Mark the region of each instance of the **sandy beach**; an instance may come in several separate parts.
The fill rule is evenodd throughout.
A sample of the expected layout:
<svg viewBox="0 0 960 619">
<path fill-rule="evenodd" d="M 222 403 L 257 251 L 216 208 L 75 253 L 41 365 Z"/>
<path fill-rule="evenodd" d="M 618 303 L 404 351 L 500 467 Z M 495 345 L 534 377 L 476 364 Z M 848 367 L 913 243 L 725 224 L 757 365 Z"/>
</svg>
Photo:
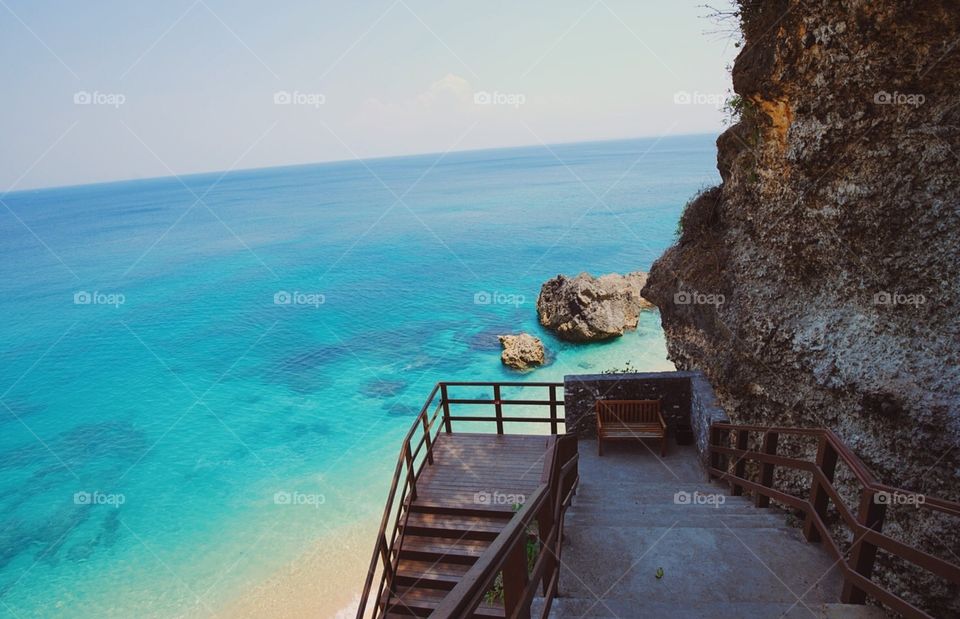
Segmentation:
<svg viewBox="0 0 960 619">
<path fill-rule="evenodd" d="M 355 616 L 360 593 L 368 565 L 379 520 L 369 519 L 335 529 L 335 535 L 316 542 L 297 559 L 223 608 L 219 615 L 224 617 L 257 619 L 294 618 L 329 618 L 344 619 Z"/>
</svg>

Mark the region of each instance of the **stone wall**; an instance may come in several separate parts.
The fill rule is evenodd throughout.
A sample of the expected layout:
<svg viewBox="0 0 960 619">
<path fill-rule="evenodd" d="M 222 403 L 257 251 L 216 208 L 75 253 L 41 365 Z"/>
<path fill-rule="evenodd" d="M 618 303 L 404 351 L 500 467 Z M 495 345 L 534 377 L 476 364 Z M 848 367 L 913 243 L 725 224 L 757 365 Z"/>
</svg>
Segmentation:
<svg viewBox="0 0 960 619">
<path fill-rule="evenodd" d="M 690 422 L 692 427 L 701 463 L 706 468 L 708 461 L 708 445 L 710 425 L 715 422 L 730 422 L 726 412 L 720 407 L 712 387 L 703 372 L 683 372 L 690 375 L 691 391 Z"/>
<path fill-rule="evenodd" d="M 659 399 L 669 435 L 673 437 L 678 421 L 688 422 L 693 428 L 702 463 L 706 461 L 706 449 L 709 426 L 712 421 L 727 421 L 727 416 L 718 405 L 709 382 L 701 372 L 685 372 L 664 372 L 565 376 L 564 383 L 565 412 L 567 432 L 583 437 L 595 437 L 595 402 L 600 399 Z"/>
</svg>

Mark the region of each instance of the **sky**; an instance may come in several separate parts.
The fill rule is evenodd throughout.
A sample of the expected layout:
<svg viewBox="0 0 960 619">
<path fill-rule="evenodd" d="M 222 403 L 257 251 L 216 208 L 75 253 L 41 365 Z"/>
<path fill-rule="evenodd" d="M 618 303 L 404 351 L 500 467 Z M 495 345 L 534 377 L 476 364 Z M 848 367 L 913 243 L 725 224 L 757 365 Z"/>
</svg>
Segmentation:
<svg viewBox="0 0 960 619">
<path fill-rule="evenodd" d="M 350 159 L 500 147 L 714 132 L 723 129 L 722 102 L 730 92 L 729 66 L 736 54 L 735 37 L 707 18 L 703 0 L 490 0 L 475 2 L 431 0 L 281 0 L 269 3 L 246 0 L 95 1 L 0 0 L 0 77 L 5 91 L 0 100 L 0 193 L 33 188 Z"/>
</svg>

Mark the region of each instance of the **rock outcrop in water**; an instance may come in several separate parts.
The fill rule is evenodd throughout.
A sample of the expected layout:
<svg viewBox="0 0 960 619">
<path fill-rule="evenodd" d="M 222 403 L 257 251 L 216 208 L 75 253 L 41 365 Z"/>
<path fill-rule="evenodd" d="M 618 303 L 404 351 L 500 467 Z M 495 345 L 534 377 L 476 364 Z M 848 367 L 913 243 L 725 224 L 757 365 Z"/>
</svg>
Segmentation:
<svg viewBox="0 0 960 619">
<path fill-rule="evenodd" d="M 527 370 L 543 364 L 545 360 L 545 351 L 541 340 L 529 334 L 524 333 L 517 335 L 502 335 L 498 336 L 500 342 L 503 349 L 501 357 L 503 364 L 518 370 Z"/>
<path fill-rule="evenodd" d="M 648 274 L 639 271 L 625 275 L 609 274 L 595 278 L 585 272 L 571 278 L 564 275 L 559 275 L 543 284 L 537 303 L 537 310 L 541 324 L 555 331 L 560 338 L 577 342 L 597 341 L 621 336 L 627 330 L 636 329 L 641 309 L 654 307 L 640 295 Z"/>
<path fill-rule="evenodd" d="M 718 138 L 718 167 L 724 183 L 693 199 L 682 218 L 680 239 L 654 265 L 643 294 L 659 307 L 671 357 L 679 369 L 701 369 L 709 376 L 723 405 L 734 421 L 766 425 L 827 426 L 835 430 L 885 483 L 960 501 L 960 145 L 960 11 L 953 0 L 901 1 L 741 0 L 744 45 L 732 71 L 742 119 Z M 960 555 L 960 532 L 955 523 L 910 507 L 890 507 L 883 532 L 955 563 Z M 939 616 L 960 616 L 960 596 L 943 581 L 921 575 L 879 553 L 879 582 Z M 851 483 L 848 504 L 857 506 Z"/>
</svg>

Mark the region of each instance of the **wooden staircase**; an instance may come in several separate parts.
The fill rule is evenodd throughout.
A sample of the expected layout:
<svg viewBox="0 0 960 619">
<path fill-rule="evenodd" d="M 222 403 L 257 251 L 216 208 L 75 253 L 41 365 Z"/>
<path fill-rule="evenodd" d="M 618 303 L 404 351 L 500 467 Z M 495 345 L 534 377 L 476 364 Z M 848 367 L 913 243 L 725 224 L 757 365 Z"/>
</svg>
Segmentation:
<svg viewBox="0 0 960 619">
<path fill-rule="evenodd" d="M 401 540 L 397 570 L 393 580 L 395 592 L 388 587 L 386 605 L 388 617 L 429 616 L 450 590 L 454 588 L 514 515 L 512 510 L 481 510 L 469 508 L 443 508 L 419 506 L 414 504 L 401 530 Z M 478 608 L 474 616 L 488 618 L 505 616 L 503 604 L 486 604 Z"/>
<path fill-rule="evenodd" d="M 563 419 L 557 411 L 564 404 L 557 393 L 561 385 L 550 383 L 459 383 L 459 387 L 492 387 L 494 399 L 450 398 L 447 392 L 452 383 L 439 383 L 404 440 L 357 614 L 358 619 L 428 617 L 448 619 L 471 617 L 487 619 L 515 616 L 535 598 L 553 600 L 559 575 L 557 561 L 563 516 L 578 482 L 576 438 L 558 435 Z M 503 432 L 506 424 L 548 424 L 552 434 L 511 434 Z M 450 404 L 490 406 L 496 416 L 456 415 L 449 413 Z M 504 398 L 503 388 L 548 390 L 550 399 Z M 452 423 L 486 423 L 496 428 L 496 433 L 452 432 Z M 515 417 L 504 413 L 504 406 L 540 407 L 549 414 Z"/>
</svg>

